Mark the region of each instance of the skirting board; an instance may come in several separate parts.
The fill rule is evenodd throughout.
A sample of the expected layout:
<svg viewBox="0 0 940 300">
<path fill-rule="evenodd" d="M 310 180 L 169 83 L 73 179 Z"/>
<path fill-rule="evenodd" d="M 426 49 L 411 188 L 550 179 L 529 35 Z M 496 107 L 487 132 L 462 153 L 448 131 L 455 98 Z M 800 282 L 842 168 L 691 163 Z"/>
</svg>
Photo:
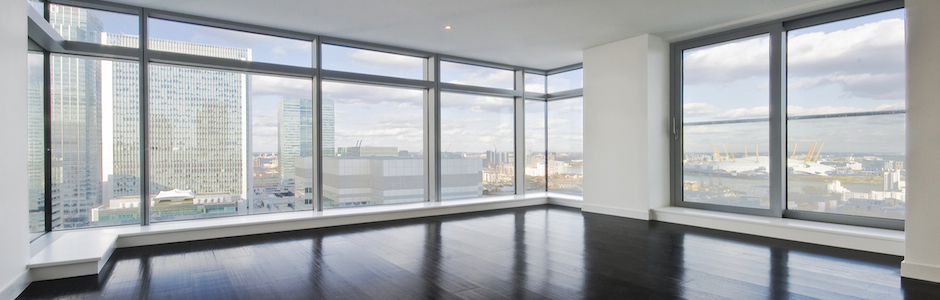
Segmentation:
<svg viewBox="0 0 940 300">
<path fill-rule="evenodd" d="M 904 277 L 934 282 L 940 282 L 940 266 L 935 266 L 922 264 L 911 262 L 906 259 L 901 262 L 901 276 Z"/>
<path fill-rule="evenodd" d="M 28 287 L 31 282 L 31 279 L 28 270 L 24 269 L 22 273 L 18 276 L 10 283 L 0 291 L 0 299 L 14 299 L 18 296 Z"/>
<path fill-rule="evenodd" d="M 634 219 L 645 220 L 650 220 L 650 215 L 649 211 L 627 209 L 598 205 L 583 203 L 581 206 L 582 211 L 585 212 L 609 215 L 628 218 Z"/>
</svg>

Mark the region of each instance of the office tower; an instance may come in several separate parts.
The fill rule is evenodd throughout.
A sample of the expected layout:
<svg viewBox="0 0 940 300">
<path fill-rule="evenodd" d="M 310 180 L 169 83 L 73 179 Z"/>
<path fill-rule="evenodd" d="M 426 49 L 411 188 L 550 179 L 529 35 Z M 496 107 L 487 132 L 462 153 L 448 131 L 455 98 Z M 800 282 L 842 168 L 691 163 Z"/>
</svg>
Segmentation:
<svg viewBox="0 0 940 300">
<path fill-rule="evenodd" d="M 52 152 L 53 228 L 72 228 L 85 226 L 90 220 L 90 210 L 101 203 L 101 162 L 102 158 L 101 129 L 101 77 L 99 60 L 60 55 L 54 55 L 51 60 L 51 111 Z M 56 12 L 50 15 L 50 23 L 64 38 L 95 43 L 99 42 L 102 24 L 94 15 L 86 10 L 69 7 L 58 7 Z"/>
<path fill-rule="evenodd" d="M 334 101 L 333 99 L 328 99 L 324 98 L 322 101 L 322 135 L 321 139 L 323 155 L 325 157 L 336 156 L 335 137 L 335 124 Z"/>
<path fill-rule="evenodd" d="M 140 161 L 139 137 L 140 127 L 139 68 L 136 62 L 104 60 L 58 55 L 52 57 L 52 85 L 53 211 L 54 227 L 74 228 L 90 225 L 92 209 L 113 198 L 139 195 Z M 245 151 L 245 102 L 248 90 L 247 74 L 157 65 L 150 67 L 150 142 L 151 194 L 168 189 L 191 190 L 199 194 L 212 193 L 241 194 L 244 186 L 243 166 Z M 139 44 L 139 36 L 104 33 L 100 22 L 91 11 L 58 6 L 50 21 L 66 39 L 134 48 Z M 206 45 L 184 42 L 152 39 L 148 42 L 151 48 L 160 50 L 181 49 L 190 53 L 242 60 L 251 60 L 250 49 Z"/>
<path fill-rule="evenodd" d="M 151 184 L 183 190 L 192 190 L 197 193 L 222 193 L 241 194 L 244 184 L 243 166 L 245 153 L 244 132 L 248 80 L 245 74 L 211 70 L 159 65 L 152 65 L 150 69 L 150 152 Z M 137 89 L 137 81 L 133 80 L 138 72 L 136 66 L 114 65 L 112 74 L 103 75 L 113 79 L 114 99 L 114 174 L 139 174 L 139 150 L 133 145 L 138 139 L 134 132 L 139 131 L 139 101 L 138 97 L 123 97 L 117 92 Z M 168 40 L 150 39 L 149 44 L 152 49 L 185 51 L 210 56 L 250 61 L 250 49 L 226 47 Z M 138 36 L 104 33 L 105 41 L 112 45 L 137 45 Z"/>
<path fill-rule="evenodd" d="M 30 232 L 40 232 L 44 230 L 45 190 L 44 147 L 44 108 L 43 89 L 44 85 L 42 60 L 44 59 L 42 54 L 29 53 L 28 58 L 30 65 L 27 88 L 28 114 L 28 156 L 27 160 L 28 166 L 29 206 Z"/>
<path fill-rule="evenodd" d="M 313 146 L 312 139 L 312 101 L 308 99 L 285 98 L 279 102 L 278 111 L 278 173 L 281 177 L 281 186 L 288 190 L 293 190 L 295 187 L 296 162 L 298 157 L 307 157 L 312 155 Z"/>
</svg>

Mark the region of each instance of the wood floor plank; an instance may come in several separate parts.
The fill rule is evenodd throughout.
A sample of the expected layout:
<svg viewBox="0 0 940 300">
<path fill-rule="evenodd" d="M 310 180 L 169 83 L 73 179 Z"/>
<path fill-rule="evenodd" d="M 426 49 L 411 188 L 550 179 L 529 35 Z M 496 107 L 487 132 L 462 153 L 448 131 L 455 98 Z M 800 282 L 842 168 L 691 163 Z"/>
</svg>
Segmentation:
<svg viewBox="0 0 940 300">
<path fill-rule="evenodd" d="M 940 299 L 940 284 L 899 278 L 900 257 L 848 250 L 652 221 L 635 220 L 582 212 L 574 209 L 546 205 L 511 209 L 181 243 L 117 249 L 100 275 L 34 282 L 20 295 L 19 299 L 818 299 Z"/>
</svg>

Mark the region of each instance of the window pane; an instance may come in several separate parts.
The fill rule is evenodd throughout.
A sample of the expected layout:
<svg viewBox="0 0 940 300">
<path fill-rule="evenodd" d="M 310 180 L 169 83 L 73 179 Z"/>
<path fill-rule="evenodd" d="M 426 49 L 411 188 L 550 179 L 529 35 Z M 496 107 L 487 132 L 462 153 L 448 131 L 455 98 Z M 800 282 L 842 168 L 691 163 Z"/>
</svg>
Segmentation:
<svg viewBox="0 0 940 300">
<path fill-rule="evenodd" d="M 281 212 L 313 209 L 313 175 L 312 165 L 313 135 L 313 115 L 312 80 L 272 76 L 249 75 L 250 91 L 248 100 L 250 104 L 251 164 L 251 192 L 249 192 L 249 213 Z"/>
<path fill-rule="evenodd" d="M 140 186 L 139 159 L 139 69 L 137 63 L 60 55 L 52 55 L 52 114 L 51 118 L 52 150 L 53 225 L 54 229 L 139 223 Z"/>
<path fill-rule="evenodd" d="M 524 73 L 525 87 L 525 91 L 530 92 L 542 93 L 546 93 L 546 76 L 542 75 L 535 74 L 529 73 Z"/>
<path fill-rule="evenodd" d="M 546 191 L 546 142 L 545 138 L 546 134 L 545 122 L 546 114 L 546 102 L 539 100 L 525 100 L 525 149 L 526 153 L 525 158 L 525 185 L 526 191 L 542 192 Z"/>
<path fill-rule="evenodd" d="M 154 50 L 229 59 L 305 67 L 312 67 L 312 43 L 307 41 L 291 39 L 185 23 L 151 18 L 148 25 L 149 33 L 148 47 Z"/>
<path fill-rule="evenodd" d="M 514 89 L 514 71 L 465 64 L 441 61 L 441 82 L 466 85 L 470 85 L 494 88 L 509 89 Z"/>
<path fill-rule="evenodd" d="M 769 127 L 768 122 L 754 122 L 711 125 L 688 125 L 684 126 L 683 157 L 683 201 L 748 207 L 769 208 L 769 141 L 768 137 Z"/>
<path fill-rule="evenodd" d="M 547 87 L 548 93 L 552 93 L 562 91 L 583 88 L 583 68 L 551 75 L 548 76 L 547 81 L 548 85 Z"/>
<path fill-rule="evenodd" d="M 42 53 L 28 53 L 28 81 L 27 90 L 28 112 L 28 158 L 29 220 L 29 233 L 45 232 L 44 224 L 45 220 L 45 195 L 44 140 L 44 89 L 45 85 L 44 78 L 44 57 Z"/>
<path fill-rule="evenodd" d="M 548 172 L 549 176 L 548 187 L 548 192 L 582 195 L 583 189 L 583 98 L 578 97 L 569 99 L 553 101 L 548 102 Z"/>
<path fill-rule="evenodd" d="M 421 90 L 404 89 L 333 82 L 323 82 L 323 204 L 325 208 L 332 208 L 417 202 L 426 201 L 425 188 L 427 182 L 423 156 L 424 140 L 423 109 L 425 92 Z"/>
<path fill-rule="evenodd" d="M 333 45 L 322 44 L 322 61 L 324 69 L 377 75 L 423 80 L 424 78 L 424 66 L 427 60 L 423 58 L 388 53 Z"/>
<path fill-rule="evenodd" d="M 902 9 L 805 28 L 788 32 L 788 123 L 787 128 L 788 150 L 787 209 L 899 219 L 904 219 L 906 214 L 905 189 L 905 99 L 905 13 Z"/>
<path fill-rule="evenodd" d="M 489 196 L 514 194 L 514 99 L 508 98 L 450 93 L 442 93 L 441 100 L 441 199 L 446 200 L 472 198 Z"/>
<path fill-rule="evenodd" d="M 54 4 L 50 4 L 50 23 L 65 40 L 136 48 L 140 47 L 137 41 L 139 34 L 139 16 L 126 14 Z"/>
<path fill-rule="evenodd" d="M 245 163 L 246 145 L 245 122 L 246 118 L 245 107 L 247 79 L 247 74 L 213 70 L 188 68 L 150 64 L 150 133 L 151 217 L 154 222 L 235 215 L 245 213 L 247 208 L 243 201 L 246 188 Z"/>
<path fill-rule="evenodd" d="M 683 169 L 683 201 L 763 208 L 769 208 L 768 172 L 769 164 L 769 138 L 769 38 L 766 34 L 683 51 Z"/>
</svg>

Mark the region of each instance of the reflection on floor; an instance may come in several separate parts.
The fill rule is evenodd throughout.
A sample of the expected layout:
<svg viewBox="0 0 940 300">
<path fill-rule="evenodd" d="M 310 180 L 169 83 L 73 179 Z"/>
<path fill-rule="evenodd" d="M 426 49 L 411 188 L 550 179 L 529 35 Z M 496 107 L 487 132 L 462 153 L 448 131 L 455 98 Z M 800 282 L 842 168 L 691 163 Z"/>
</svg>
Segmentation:
<svg viewBox="0 0 940 300">
<path fill-rule="evenodd" d="M 880 299 L 921 298 L 940 299 L 940 284 L 900 278 L 898 257 L 784 241 L 665 223 L 640 221 L 588 213 L 554 206 L 531 207 L 437 217 L 134 248 L 117 249 L 101 275 L 32 283 L 19 298 L 122 299 L 140 298 L 161 299 L 410 299 L 414 298 L 513 299 L 538 298 L 560 299 L 735 298 L 740 299 L 831 298 L 861 298 Z"/>
</svg>

